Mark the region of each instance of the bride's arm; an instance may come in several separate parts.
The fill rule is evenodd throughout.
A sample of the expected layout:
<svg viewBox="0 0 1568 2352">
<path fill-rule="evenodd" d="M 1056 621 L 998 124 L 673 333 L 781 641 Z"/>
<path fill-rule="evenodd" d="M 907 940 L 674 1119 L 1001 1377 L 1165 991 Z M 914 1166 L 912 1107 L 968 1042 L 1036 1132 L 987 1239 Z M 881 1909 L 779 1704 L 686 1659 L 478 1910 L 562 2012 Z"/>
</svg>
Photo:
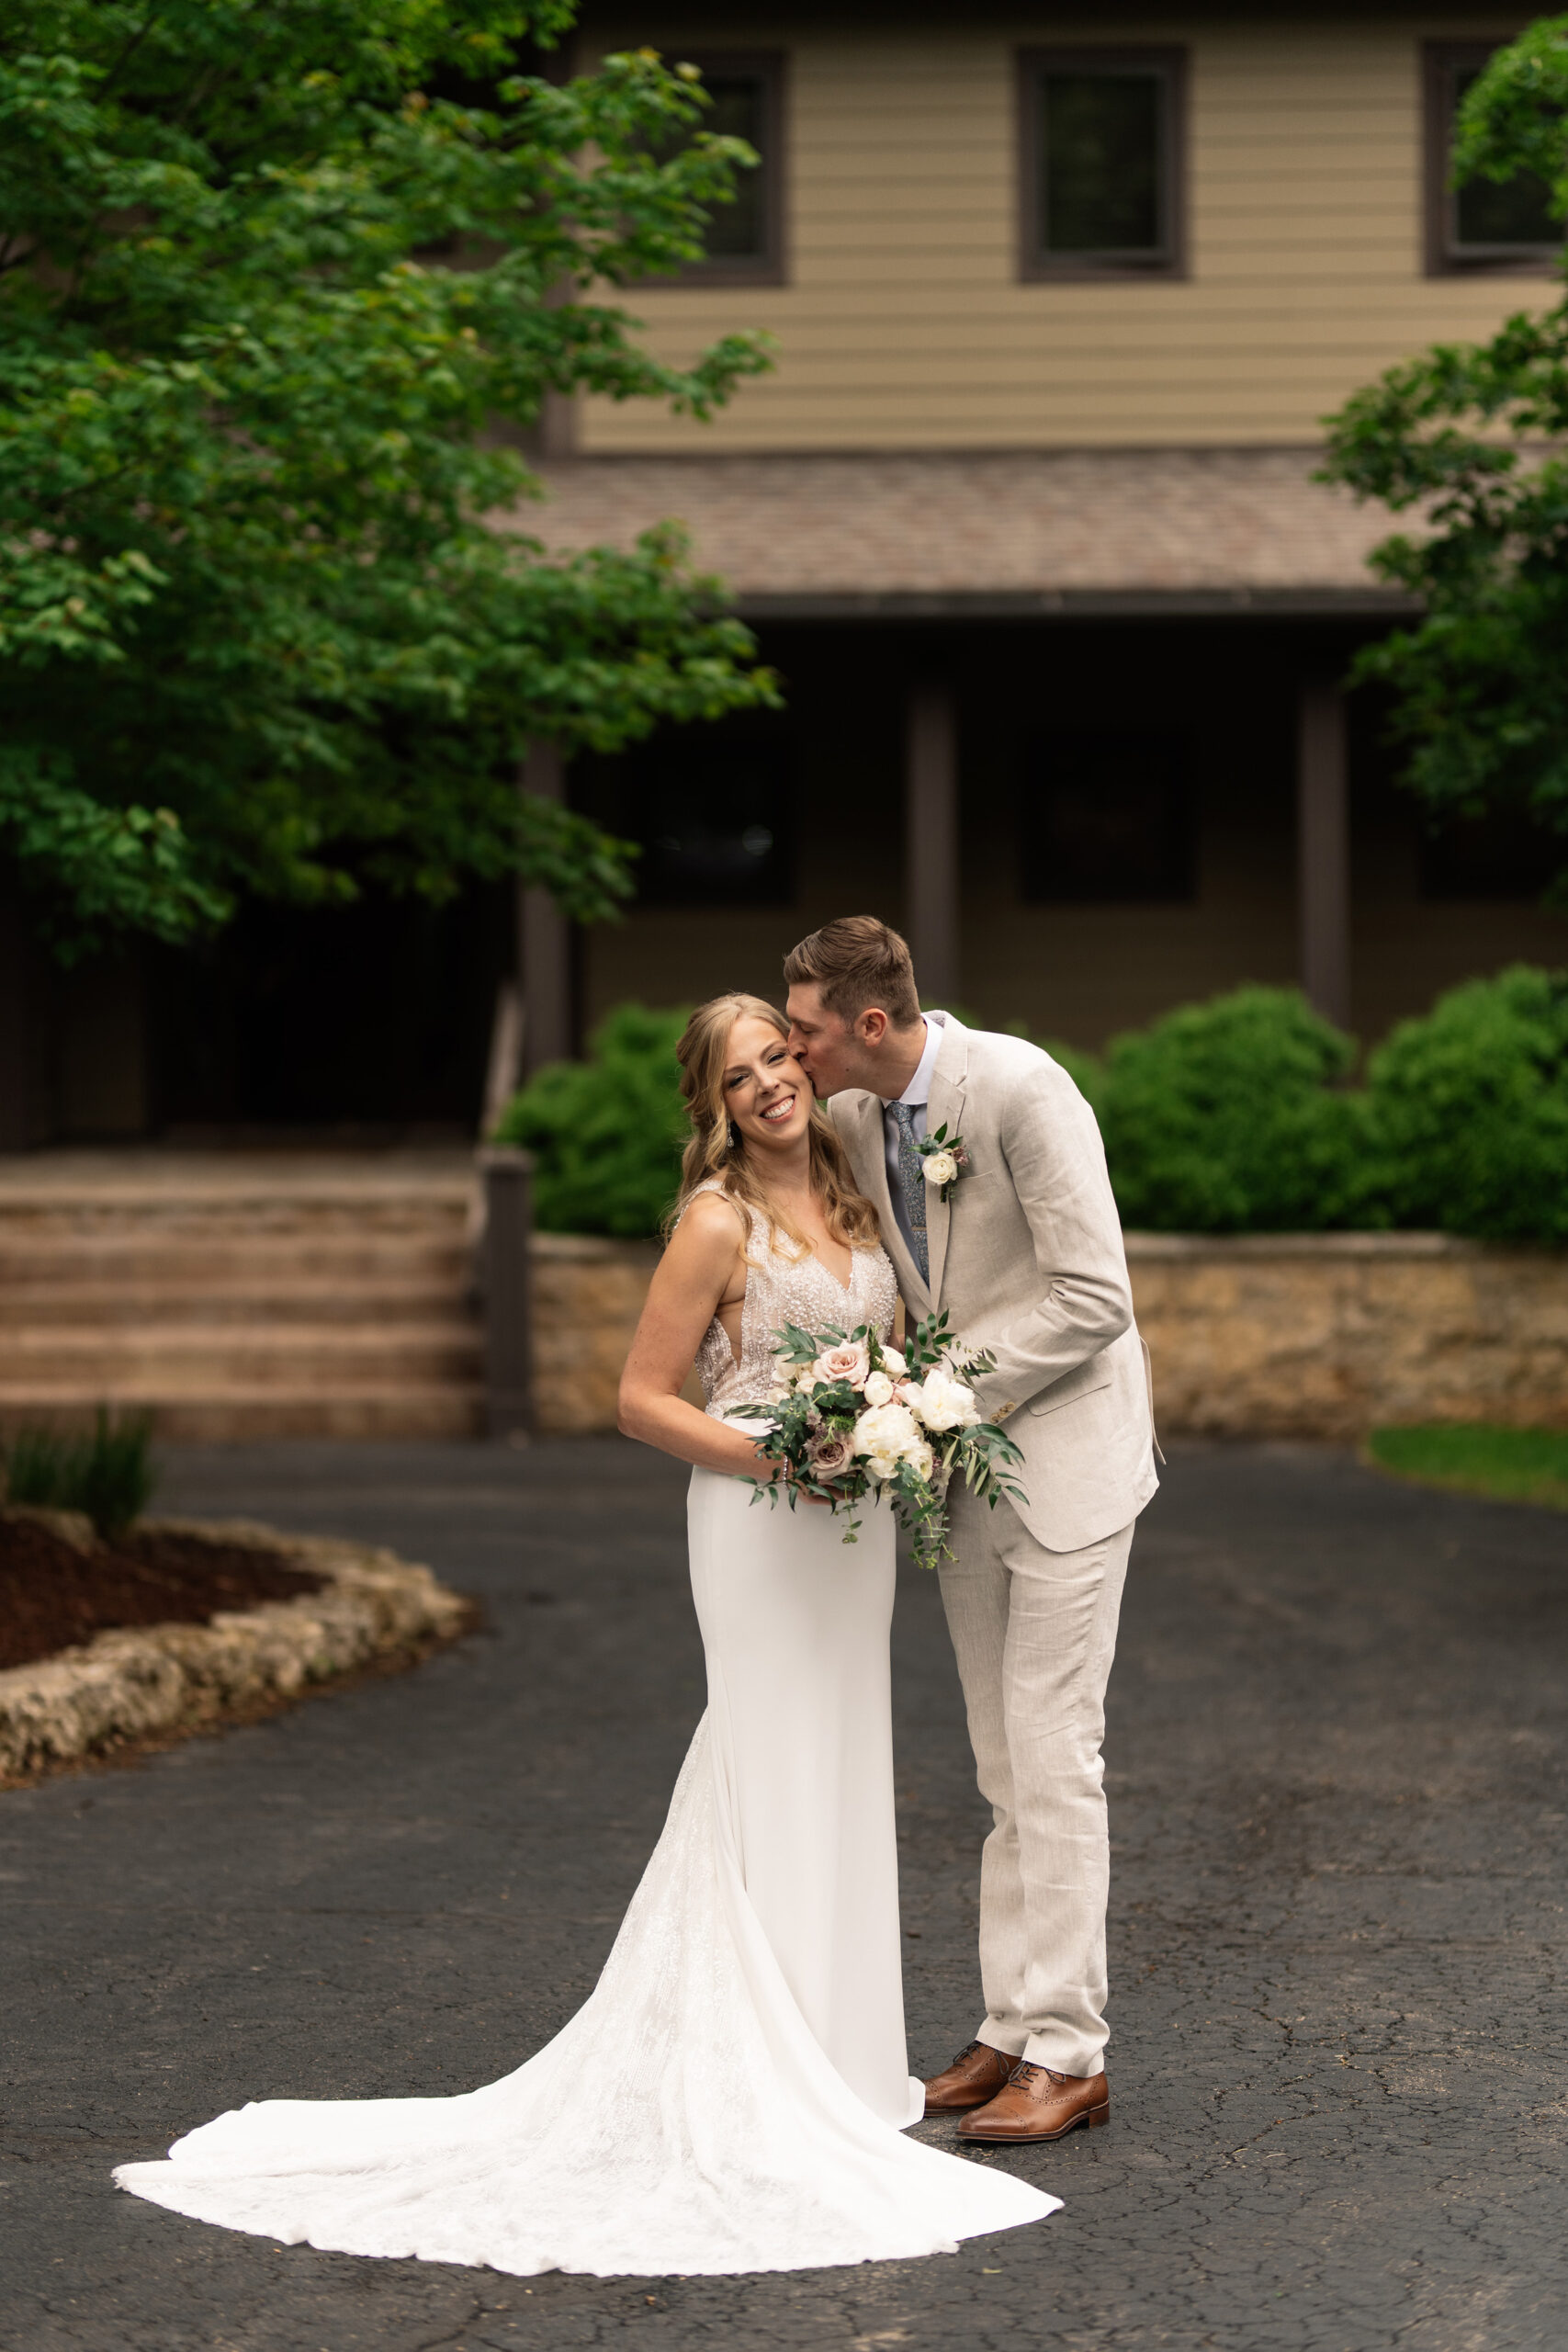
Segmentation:
<svg viewBox="0 0 1568 2352">
<path fill-rule="evenodd" d="M 680 1396 L 699 1346 L 736 1271 L 744 1236 L 738 1211 L 716 1194 L 704 1194 L 692 1201 L 657 1267 L 620 1383 L 618 1425 L 622 1431 L 688 1463 L 728 1474 L 770 1478 L 775 1466 L 760 1459 L 752 1441 L 738 1428 L 704 1413 Z"/>
</svg>

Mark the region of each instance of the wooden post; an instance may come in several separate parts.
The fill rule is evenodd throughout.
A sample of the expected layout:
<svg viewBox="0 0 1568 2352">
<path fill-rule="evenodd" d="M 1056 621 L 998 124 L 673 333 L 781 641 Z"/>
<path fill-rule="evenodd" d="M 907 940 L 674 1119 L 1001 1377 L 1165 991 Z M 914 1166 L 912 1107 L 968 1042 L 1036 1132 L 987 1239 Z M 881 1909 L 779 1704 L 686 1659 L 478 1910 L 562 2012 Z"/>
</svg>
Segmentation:
<svg viewBox="0 0 1568 2352">
<path fill-rule="evenodd" d="M 531 1303 L 531 1183 L 533 1162 L 526 1151 L 490 1146 L 477 1155 L 484 1188 L 485 1216 L 481 1280 L 485 1340 L 485 1408 L 487 1432 L 493 1440 L 532 1435 L 535 1424 Z"/>
<path fill-rule="evenodd" d="M 1301 687 L 1298 712 L 1298 896 L 1301 983 L 1314 1010 L 1340 1028 L 1348 1027 L 1350 1015 L 1350 932 L 1348 748 L 1345 697 L 1337 681 L 1321 677 L 1305 680 Z"/>
<path fill-rule="evenodd" d="M 522 1067 L 525 1080 L 545 1063 L 569 1057 L 572 1049 L 570 924 L 546 889 L 521 886 L 518 894 L 519 966 L 523 1002 Z M 564 793 L 563 760 L 557 745 L 538 741 L 531 746 L 520 776 L 524 792 L 558 801 Z"/>
<path fill-rule="evenodd" d="M 906 922 L 921 1001 L 943 1008 L 958 989 L 960 954 L 960 894 L 956 712 L 953 691 L 944 684 L 924 684 L 912 688 L 908 705 L 905 832 Z"/>
</svg>

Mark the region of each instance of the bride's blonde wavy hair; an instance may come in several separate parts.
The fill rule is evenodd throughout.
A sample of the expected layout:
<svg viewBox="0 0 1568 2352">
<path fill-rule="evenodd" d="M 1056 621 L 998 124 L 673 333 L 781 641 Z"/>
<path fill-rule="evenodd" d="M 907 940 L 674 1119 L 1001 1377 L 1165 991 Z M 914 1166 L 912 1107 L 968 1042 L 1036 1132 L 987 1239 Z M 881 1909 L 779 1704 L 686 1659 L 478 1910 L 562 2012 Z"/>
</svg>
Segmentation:
<svg viewBox="0 0 1568 2352">
<path fill-rule="evenodd" d="M 809 1241 L 770 1198 L 750 1162 L 742 1139 L 732 1145 L 723 1085 L 730 1034 L 738 1019 L 749 1016 L 764 1021 L 787 1040 L 788 1024 L 775 1007 L 753 995 L 734 991 L 716 998 L 695 1009 L 675 1049 L 682 1068 L 681 1088 L 693 1132 L 683 1154 L 680 1192 L 666 1226 L 672 1231 L 700 1183 L 716 1178 L 728 1197 L 756 1212 L 773 1229 L 774 1248 L 782 1233 L 801 1249 L 809 1250 Z M 874 1248 L 880 1236 L 876 1209 L 857 1189 L 842 1143 L 820 1105 L 812 1102 L 808 1126 L 812 1191 L 821 1204 L 825 1222 L 834 1239 L 852 1248 Z"/>
</svg>

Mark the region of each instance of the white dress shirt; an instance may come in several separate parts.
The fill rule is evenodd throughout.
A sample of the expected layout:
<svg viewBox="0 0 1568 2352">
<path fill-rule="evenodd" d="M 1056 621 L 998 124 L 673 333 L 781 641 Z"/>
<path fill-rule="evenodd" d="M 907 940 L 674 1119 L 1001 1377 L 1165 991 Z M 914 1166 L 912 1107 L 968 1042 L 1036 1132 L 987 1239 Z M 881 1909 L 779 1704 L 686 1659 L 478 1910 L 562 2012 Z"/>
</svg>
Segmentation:
<svg viewBox="0 0 1568 2352">
<path fill-rule="evenodd" d="M 911 1125 L 917 1141 L 924 1140 L 927 1131 L 927 1107 L 934 1066 L 942 1042 L 946 1015 L 939 1011 L 924 1016 L 925 1044 L 916 1070 L 897 1101 L 912 1110 Z M 885 1154 L 888 1171 L 891 1203 L 896 1219 L 912 1253 L 913 1242 L 903 1204 L 902 1182 L 899 1168 L 900 1134 L 890 1102 L 884 1102 Z"/>
</svg>

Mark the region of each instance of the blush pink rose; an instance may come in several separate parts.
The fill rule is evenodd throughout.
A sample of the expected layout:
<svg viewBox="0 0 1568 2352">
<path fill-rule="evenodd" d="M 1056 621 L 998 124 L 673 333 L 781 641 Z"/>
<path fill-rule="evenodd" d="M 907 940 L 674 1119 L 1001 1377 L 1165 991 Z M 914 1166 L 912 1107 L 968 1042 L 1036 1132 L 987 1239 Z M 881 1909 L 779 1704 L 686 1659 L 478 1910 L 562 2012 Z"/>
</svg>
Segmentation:
<svg viewBox="0 0 1568 2352">
<path fill-rule="evenodd" d="M 865 1346 L 858 1342 L 845 1342 L 825 1351 L 816 1361 L 813 1370 L 816 1380 L 822 1383 L 847 1381 L 851 1386 L 858 1389 L 863 1388 L 870 1369 L 869 1354 Z"/>
<path fill-rule="evenodd" d="M 815 1440 L 807 1448 L 807 1457 L 814 1477 L 827 1483 L 841 1476 L 852 1467 L 854 1458 L 849 1436 L 829 1434 Z"/>
</svg>

